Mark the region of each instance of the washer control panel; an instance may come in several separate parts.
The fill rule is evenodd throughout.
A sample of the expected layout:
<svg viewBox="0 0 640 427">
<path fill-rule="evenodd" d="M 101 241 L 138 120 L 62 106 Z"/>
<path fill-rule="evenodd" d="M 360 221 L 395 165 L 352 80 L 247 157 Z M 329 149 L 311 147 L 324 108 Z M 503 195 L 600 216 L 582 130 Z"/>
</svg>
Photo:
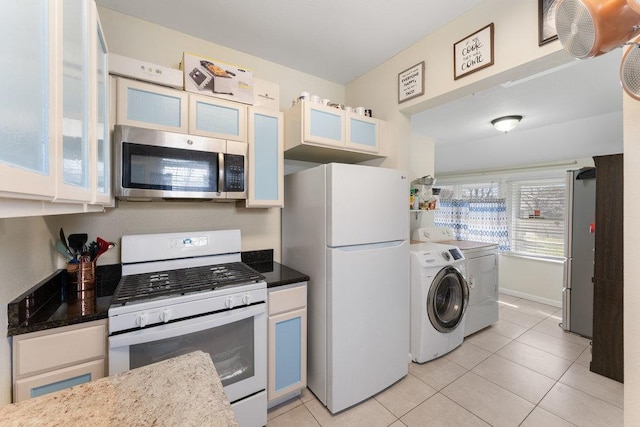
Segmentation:
<svg viewBox="0 0 640 427">
<path fill-rule="evenodd" d="M 412 258 L 423 267 L 431 267 L 455 264 L 465 259 L 459 248 L 451 245 L 433 243 L 413 244 L 411 250 Z"/>
</svg>

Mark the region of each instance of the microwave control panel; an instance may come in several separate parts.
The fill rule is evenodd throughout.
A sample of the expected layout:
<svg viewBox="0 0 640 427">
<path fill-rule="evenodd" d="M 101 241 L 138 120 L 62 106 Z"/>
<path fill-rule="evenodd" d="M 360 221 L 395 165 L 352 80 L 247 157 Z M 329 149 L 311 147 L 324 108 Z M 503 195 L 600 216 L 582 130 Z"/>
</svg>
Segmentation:
<svg viewBox="0 0 640 427">
<path fill-rule="evenodd" d="M 225 154 L 224 173 L 224 187 L 223 191 L 228 192 L 243 192 L 244 190 L 245 173 L 244 166 L 244 155 Z"/>
</svg>

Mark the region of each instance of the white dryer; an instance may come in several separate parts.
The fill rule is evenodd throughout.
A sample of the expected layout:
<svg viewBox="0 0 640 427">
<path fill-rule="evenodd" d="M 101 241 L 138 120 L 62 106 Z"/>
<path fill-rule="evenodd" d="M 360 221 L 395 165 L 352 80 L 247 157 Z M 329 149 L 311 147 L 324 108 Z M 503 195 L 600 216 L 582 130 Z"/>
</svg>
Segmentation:
<svg viewBox="0 0 640 427">
<path fill-rule="evenodd" d="M 498 245 L 493 243 L 479 242 L 460 240 L 455 240 L 452 230 L 445 227 L 426 227 L 416 229 L 412 234 L 412 241 L 433 242 L 458 246 L 465 258 L 465 277 L 469 285 L 469 305 L 466 316 L 464 337 L 468 336 L 498 321 L 499 317 L 498 292 L 498 262 L 499 258 Z"/>
<path fill-rule="evenodd" d="M 464 337 L 465 312 L 468 304 L 469 289 L 462 271 L 465 259 L 461 251 L 456 246 L 434 243 L 410 244 L 411 300 L 410 304 L 411 320 L 410 352 L 412 360 L 418 363 L 423 363 L 444 355 L 462 344 Z"/>
</svg>

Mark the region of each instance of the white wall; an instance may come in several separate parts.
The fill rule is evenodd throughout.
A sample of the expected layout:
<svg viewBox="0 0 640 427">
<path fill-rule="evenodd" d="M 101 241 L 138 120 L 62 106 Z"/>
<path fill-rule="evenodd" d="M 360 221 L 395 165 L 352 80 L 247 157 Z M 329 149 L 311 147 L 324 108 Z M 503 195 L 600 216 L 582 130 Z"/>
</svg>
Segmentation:
<svg viewBox="0 0 640 427">
<path fill-rule="evenodd" d="M 513 256 L 502 254 L 499 260 L 499 286 L 501 292 L 558 307 L 562 307 L 562 295 L 564 271 L 564 262 L 538 259 L 529 257 Z"/>
</svg>

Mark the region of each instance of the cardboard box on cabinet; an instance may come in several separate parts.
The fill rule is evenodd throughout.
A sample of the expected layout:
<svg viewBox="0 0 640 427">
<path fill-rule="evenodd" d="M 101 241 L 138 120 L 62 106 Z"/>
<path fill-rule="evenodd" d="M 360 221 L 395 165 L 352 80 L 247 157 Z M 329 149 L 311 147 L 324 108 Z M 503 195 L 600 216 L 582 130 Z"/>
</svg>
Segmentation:
<svg viewBox="0 0 640 427">
<path fill-rule="evenodd" d="M 244 69 L 218 60 L 184 52 L 180 67 L 183 71 L 184 83 L 184 90 L 188 91 L 252 105 L 254 104 L 254 92 L 253 73 L 249 70 Z"/>
<path fill-rule="evenodd" d="M 254 77 L 254 106 L 257 107 L 267 108 L 273 110 L 279 111 L 280 105 L 279 84 L 271 82 Z"/>
</svg>

